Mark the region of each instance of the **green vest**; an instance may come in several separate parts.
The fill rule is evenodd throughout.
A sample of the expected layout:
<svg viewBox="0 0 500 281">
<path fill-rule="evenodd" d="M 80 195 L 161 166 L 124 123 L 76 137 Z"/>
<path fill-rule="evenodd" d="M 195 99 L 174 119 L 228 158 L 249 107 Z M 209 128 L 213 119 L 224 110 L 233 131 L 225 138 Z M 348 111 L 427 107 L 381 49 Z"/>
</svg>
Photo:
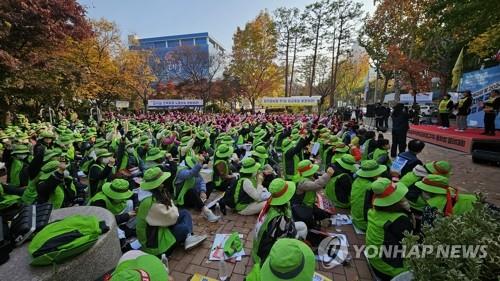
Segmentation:
<svg viewBox="0 0 500 281">
<path fill-rule="evenodd" d="M 395 221 L 400 217 L 405 215 L 404 213 L 396 212 L 389 212 L 379 211 L 372 209 L 368 211 L 368 226 L 365 239 L 367 247 L 372 246 L 376 247 L 370 247 L 370 256 L 376 256 L 368 259 L 370 265 L 379 271 L 383 273 L 392 277 L 397 275 L 403 272 L 408 270 L 408 268 L 404 266 L 402 267 L 394 267 L 386 263 L 380 256 L 379 247 L 383 245 L 385 236 L 385 226 Z M 375 251 L 377 255 L 374 254 Z"/>
<path fill-rule="evenodd" d="M 286 174 L 287 168 L 286 164 L 287 160 L 285 156 L 287 151 L 291 148 L 287 148 L 289 149 L 283 151 L 282 161 L 283 173 L 285 177 L 286 180 L 293 180 L 293 178 L 294 174 Z M 299 162 L 300 162 L 300 157 L 297 155 L 293 155 L 293 170 L 295 174 L 295 172 L 297 167 Z"/>
<path fill-rule="evenodd" d="M 121 214 L 124 211 L 127 206 L 126 200 L 120 201 L 118 202 L 110 200 L 102 191 L 100 192 L 99 192 L 90 199 L 88 204 L 91 205 L 95 202 L 101 200 L 105 202 L 106 208 L 108 210 L 115 215 Z"/>
<path fill-rule="evenodd" d="M 365 231 L 367 227 L 367 222 L 364 215 L 367 210 L 365 210 L 365 199 L 366 193 L 370 190 L 370 186 L 372 182 L 368 179 L 359 177 L 354 180 L 352 185 L 350 202 L 351 208 L 352 223 L 359 229 Z"/>
<path fill-rule="evenodd" d="M 447 107 L 449 102 L 451 101 L 449 100 L 444 100 L 444 99 L 440 101 L 438 109 L 439 111 L 439 113 L 449 113 L 449 111 Z"/>
<path fill-rule="evenodd" d="M 56 187 L 54 191 L 49 197 L 49 198 L 48 202 L 52 204 L 53 205 L 53 209 L 58 209 L 62 207 L 65 199 L 65 186 L 63 182 Z M 72 181 L 70 187 L 67 187 L 74 193 L 72 194 L 76 194 L 76 189 Z"/>
<path fill-rule="evenodd" d="M 154 255 L 160 255 L 168 250 L 175 244 L 176 240 L 174 236 L 170 231 L 169 227 L 159 227 L 149 226 L 146 221 L 146 218 L 155 200 L 153 197 L 148 197 L 141 202 L 137 213 L 136 220 L 136 231 L 137 237 L 142 246 L 141 250 L 147 253 Z M 148 236 L 148 226 L 152 232 L 153 231 L 157 232 L 156 235 L 151 234 Z M 148 237 L 156 237 L 158 239 L 155 241 L 148 241 Z"/>
<path fill-rule="evenodd" d="M 9 180 L 9 185 L 11 185 L 15 187 L 20 187 L 20 175 L 22 170 L 24 166 L 24 164 L 21 160 L 17 159 L 14 159 L 10 167 Z"/>
<path fill-rule="evenodd" d="M 253 200 L 249 195 L 247 195 L 243 189 L 243 183 L 244 179 L 249 179 L 252 183 L 253 187 L 255 188 L 257 187 L 256 180 L 257 179 L 251 178 L 240 178 L 237 183 L 234 194 L 234 201 L 236 206 L 235 209 L 239 212 L 245 209 Z"/>
<path fill-rule="evenodd" d="M 41 173 L 39 173 L 34 179 L 30 179 L 28 182 L 28 186 L 27 187 L 24 191 L 22 197 L 22 202 L 28 205 L 31 205 L 35 201 L 38 196 L 38 194 L 36 188 L 37 184 L 39 180 L 39 177 Z"/>
<path fill-rule="evenodd" d="M 283 214 L 277 211 L 277 209 L 271 206 L 269 209 L 264 221 L 260 227 L 254 238 L 252 248 L 251 255 L 255 265 L 255 263 L 259 263 L 261 262 L 259 256 L 257 255 L 263 235 L 268 228 L 268 226 L 269 222 L 273 220 L 275 218 Z M 291 212 L 290 214 L 285 215 L 291 218 Z"/>
<path fill-rule="evenodd" d="M 129 154 L 128 152 L 125 152 L 121 162 L 120 165 L 119 170 L 127 169 L 128 166 Z M 133 156 L 136 160 L 137 165 L 139 165 L 139 157 L 136 151 L 134 149 Z"/>
<path fill-rule="evenodd" d="M 468 212 L 472 210 L 477 200 L 476 196 L 472 194 L 461 194 L 459 193 L 456 201 L 453 207 L 453 215 L 461 215 Z M 437 195 L 427 200 L 428 205 L 432 207 L 436 207 L 440 212 L 444 213 L 445 208 L 447 200 L 446 199 L 446 195 Z"/>
<path fill-rule="evenodd" d="M 218 174 L 216 166 L 220 163 L 224 163 L 225 169 L 228 174 L 229 170 L 229 166 L 227 160 L 219 159 L 217 160 L 216 160 L 213 167 L 214 167 L 214 177 L 213 179 L 215 186 L 219 186 L 222 184 L 223 180 L 221 176 L 219 175 Z"/>
<path fill-rule="evenodd" d="M 69 145 L 69 147 L 66 152 L 67 155 L 70 160 L 74 160 L 75 154 L 75 149 L 73 145 Z"/>
<path fill-rule="evenodd" d="M 421 180 L 422 178 L 418 176 L 412 171 L 411 171 L 401 178 L 399 182 L 403 182 L 402 183 L 409 188 L 417 182 Z M 425 206 L 427 206 L 427 205 L 426 201 L 421 197 L 423 196 L 419 196 L 416 202 L 409 200 L 408 201 L 410 205 L 411 209 L 416 210 L 420 212 L 422 212 Z"/>
<path fill-rule="evenodd" d="M 369 147 L 372 141 L 374 140 L 371 139 L 369 139 L 365 141 L 363 145 L 364 147 L 362 154 L 362 160 L 367 160 L 368 158 L 369 151 Z"/>
<path fill-rule="evenodd" d="M 184 197 L 187 191 L 190 189 L 194 188 L 196 179 L 193 177 L 190 178 L 181 183 L 181 187 L 179 192 L 178 193 L 178 188 L 175 183 L 176 183 L 177 175 L 178 175 L 180 171 L 187 169 L 187 167 L 185 166 L 180 166 L 177 172 L 176 178 L 174 180 L 174 196 L 175 200 L 174 200 L 177 205 L 182 206 L 184 205 Z"/>
<path fill-rule="evenodd" d="M 331 151 L 333 147 L 331 146 L 330 146 L 323 150 L 323 151 L 321 155 L 322 165 L 326 171 L 327 168 L 327 163 L 326 159 L 329 152 L 330 151 Z"/>
<path fill-rule="evenodd" d="M 379 159 L 384 156 L 387 156 L 387 160 L 388 159 L 386 164 L 390 169 L 392 162 L 388 154 L 388 151 L 384 149 L 376 148 L 373 153 L 372 159 L 378 162 Z"/>
<path fill-rule="evenodd" d="M 306 206 L 311 208 L 314 207 L 314 206 L 316 202 L 316 191 L 305 191 L 302 195 L 302 204 Z M 297 187 L 308 179 L 306 178 L 298 177 L 300 178 L 295 178 L 295 180 Z"/>
<path fill-rule="evenodd" d="M 350 207 L 350 201 L 346 202 L 342 202 L 337 198 L 335 190 L 336 188 L 336 182 L 340 177 L 344 176 L 348 176 L 345 172 L 334 177 L 330 178 L 325 188 L 325 194 L 329 200 L 333 203 L 335 207 L 342 208 L 346 209 Z"/>
</svg>

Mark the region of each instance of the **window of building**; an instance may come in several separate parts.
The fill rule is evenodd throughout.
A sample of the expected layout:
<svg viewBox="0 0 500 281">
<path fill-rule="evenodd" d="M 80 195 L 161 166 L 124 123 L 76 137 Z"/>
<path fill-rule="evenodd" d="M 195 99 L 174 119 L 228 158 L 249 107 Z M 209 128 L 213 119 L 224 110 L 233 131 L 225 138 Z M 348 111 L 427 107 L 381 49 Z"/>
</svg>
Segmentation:
<svg viewBox="0 0 500 281">
<path fill-rule="evenodd" d="M 207 39 L 205 38 L 196 38 L 195 40 L 195 44 L 198 45 L 207 45 Z"/>
<path fill-rule="evenodd" d="M 157 48 L 165 48 L 166 46 L 166 42 L 164 41 L 160 41 L 158 42 L 154 42 L 154 47 Z"/>
<path fill-rule="evenodd" d="M 181 40 L 182 46 L 190 46 L 194 45 L 193 39 L 191 38 L 189 39 L 183 39 Z"/>
<path fill-rule="evenodd" d="M 179 40 L 168 40 L 168 47 L 175 47 L 179 46 Z"/>
</svg>

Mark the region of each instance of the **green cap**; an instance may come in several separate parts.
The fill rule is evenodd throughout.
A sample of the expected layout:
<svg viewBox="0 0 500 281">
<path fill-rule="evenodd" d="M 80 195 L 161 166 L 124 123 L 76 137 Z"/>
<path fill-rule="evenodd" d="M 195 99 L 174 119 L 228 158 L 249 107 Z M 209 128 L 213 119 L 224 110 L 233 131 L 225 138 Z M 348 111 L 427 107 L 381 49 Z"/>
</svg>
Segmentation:
<svg viewBox="0 0 500 281">
<path fill-rule="evenodd" d="M 447 161 L 434 161 L 425 164 L 425 168 L 432 174 L 446 176 L 444 177 L 449 177 L 452 168 L 449 162 Z"/>
<path fill-rule="evenodd" d="M 399 182 L 396 184 L 390 180 L 386 178 L 380 178 L 371 183 L 371 188 L 374 194 L 373 206 L 385 207 L 393 205 L 397 203 L 403 199 L 408 191 L 408 189 L 403 182 Z"/>
<path fill-rule="evenodd" d="M 216 152 L 216 156 L 219 158 L 230 158 L 233 153 L 233 148 L 229 146 L 226 144 L 223 144 L 219 145 Z"/>
<path fill-rule="evenodd" d="M 15 145 L 13 150 L 11 154 L 13 155 L 16 154 L 29 154 L 30 152 L 30 151 L 27 145 Z"/>
<path fill-rule="evenodd" d="M 294 182 L 290 181 L 286 181 L 281 178 L 277 178 L 272 180 L 269 186 L 269 191 L 271 194 L 271 200 L 270 205 L 274 206 L 277 205 L 282 205 L 290 201 L 294 195 L 296 190 L 296 186 Z"/>
<path fill-rule="evenodd" d="M 55 136 L 52 132 L 48 131 L 44 131 L 40 134 L 40 138 L 49 138 L 54 139 L 55 137 Z"/>
<path fill-rule="evenodd" d="M 293 141 L 289 138 L 287 138 L 283 140 L 282 145 L 282 150 L 285 151 L 292 147 L 293 145 Z"/>
<path fill-rule="evenodd" d="M 41 173 L 39 177 L 39 180 L 45 180 L 50 177 L 50 175 L 58 169 L 60 162 L 58 161 L 51 161 L 42 166 L 41 171 Z"/>
<path fill-rule="evenodd" d="M 263 264 L 261 270 L 261 280 L 271 281 L 282 280 L 305 281 L 312 281 L 316 265 L 314 253 L 304 242 L 294 239 L 286 238 L 282 238 L 277 240 L 271 249 L 269 255 Z"/>
<path fill-rule="evenodd" d="M 185 159 L 185 163 L 187 167 L 191 169 L 197 164 L 198 164 L 198 162 L 195 157 L 187 156 Z"/>
<path fill-rule="evenodd" d="M 106 149 L 96 149 L 95 152 L 96 158 L 107 157 L 109 157 L 113 155 L 113 154 Z"/>
<path fill-rule="evenodd" d="M 372 178 L 378 176 L 379 176 L 387 170 L 387 166 L 383 165 L 379 165 L 375 160 L 366 160 L 361 162 L 361 164 L 360 168 L 356 173 L 358 176 L 366 178 Z"/>
<path fill-rule="evenodd" d="M 224 253 L 229 257 L 230 257 L 236 253 L 241 251 L 243 248 L 243 244 L 239 236 L 239 232 L 233 232 L 226 240 L 223 249 L 224 247 Z"/>
<path fill-rule="evenodd" d="M 356 162 L 355 157 L 350 154 L 345 154 L 341 157 L 334 160 L 343 168 L 353 173 L 356 171 L 356 165 L 355 167 Z"/>
<path fill-rule="evenodd" d="M 153 255 L 143 253 L 139 256 L 136 255 L 135 257 L 128 259 L 123 259 L 129 254 L 134 255 L 134 252 L 141 252 L 133 250 L 125 253 L 121 259 L 121 261 L 116 268 L 111 277 L 110 281 L 141 281 L 145 280 L 156 281 L 169 281 L 168 271 L 165 266 L 160 259 Z"/>
<path fill-rule="evenodd" d="M 133 192 L 129 190 L 129 183 L 127 180 L 121 179 L 115 179 L 110 183 L 105 183 L 103 184 L 102 189 L 103 193 L 108 197 L 112 199 L 119 200 L 124 200 L 130 198 L 133 194 Z"/>
<path fill-rule="evenodd" d="M 46 149 L 43 159 L 44 162 L 50 161 L 51 158 L 62 156 L 62 150 L 58 148 L 53 148 L 55 149 L 47 150 Z"/>
<path fill-rule="evenodd" d="M 346 145 L 342 143 L 340 144 L 339 144 L 335 146 L 335 150 L 334 150 L 335 152 L 346 153 L 349 151 L 349 147 Z"/>
<path fill-rule="evenodd" d="M 422 180 L 415 183 L 415 186 L 426 192 L 436 194 L 447 194 L 448 191 L 450 187 L 449 186 L 449 181 L 447 177 L 440 175 L 438 175 L 430 174 Z"/>
<path fill-rule="evenodd" d="M 165 157 L 166 151 L 160 150 L 160 148 L 155 147 L 148 150 L 147 155 L 145 160 L 148 161 L 153 161 L 164 158 Z"/>
<path fill-rule="evenodd" d="M 256 156 L 261 159 L 265 159 L 269 158 L 268 152 L 266 148 L 263 146 L 258 146 L 251 152 L 253 156 Z"/>
<path fill-rule="evenodd" d="M 260 164 L 255 161 L 256 160 L 250 157 L 243 159 L 241 163 L 242 165 L 242 167 L 240 169 L 240 173 L 243 173 L 252 174 L 258 171 L 260 167 Z"/>
<path fill-rule="evenodd" d="M 192 138 L 191 136 L 185 136 L 181 138 L 181 144 L 179 145 L 183 146 L 186 146 L 188 143 Z"/>
<path fill-rule="evenodd" d="M 108 144 L 108 143 L 105 139 L 101 138 L 97 138 L 95 143 L 93 147 L 96 148 L 105 148 Z"/>
<path fill-rule="evenodd" d="M 302 177 L 306 178 L 312 176 L 319 170 L 319 166 L 315 164 L 311 164 L 313 163 L 309 160 L 303 160 L 299 162 L 297 166 L 297 173 Z"/>
<path fill-rule="evenodd" d="M 158 167 L 153 167 L 148 169 L 147 169 L 144 174 L 143 180 L 140 185 L 140 188 L 144 190 L 150 190 L 154 189 L 158 187 L 167 179 L 171 176 L 171 173 L 167 172 L 162 172 L 162 170 Z"/>
</svg>

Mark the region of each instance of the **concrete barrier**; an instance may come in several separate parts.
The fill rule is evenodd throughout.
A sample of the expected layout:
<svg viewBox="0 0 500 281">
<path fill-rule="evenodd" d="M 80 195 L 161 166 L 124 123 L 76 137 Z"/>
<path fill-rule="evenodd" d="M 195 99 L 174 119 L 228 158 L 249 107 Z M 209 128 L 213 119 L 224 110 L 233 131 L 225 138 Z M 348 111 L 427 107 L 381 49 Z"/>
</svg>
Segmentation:
<svg viewBox="0 0 500 281">
<path fill-rule="evenodd" d="M 11 252 L 9 262 L 0 266 L 0 280 L 39 281 L 82 281 L 95 280 L 114 268 L 121 256 L 121 252 L 119 240 L 117 234 L 117 225 L 113 214 L 107 210 L 99 207 L 82 206 L 54 210 L 49 221 L 59 220 L 65 217 L 76 214 L 85 215 L 94 215 L 103 220 L 110 229 L 107 233 L 100 235 L 99 239 L 93 247 L 81 254 L 69 260 L 64 263 L 53 266 L 34 267 L 30 265 L 31 257 L 28 251 L 29 242 L 24 244 L 20 247 L 16 248 Z"/>
</svg>

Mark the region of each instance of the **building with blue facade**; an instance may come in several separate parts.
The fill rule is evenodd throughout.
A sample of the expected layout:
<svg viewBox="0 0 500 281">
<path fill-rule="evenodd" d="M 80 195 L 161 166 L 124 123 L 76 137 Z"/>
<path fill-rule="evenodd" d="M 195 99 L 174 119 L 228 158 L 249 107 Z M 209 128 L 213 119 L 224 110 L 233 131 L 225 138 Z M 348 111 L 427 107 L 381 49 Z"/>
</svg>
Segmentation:
<svg viewBox="0 0 500 281">
<path fill-rule="evenodd" d="M 132 50 L 152 50 L 153 52 L 158 58 L 163 59 L 168 58 L 168 54 L 177 48 L 184 46 L 193 46 L 207 55 L 199 57 L 208 59 L 210 54 L 219 53 L 223 53 L 226 51 L 219 42 L 210 36 L 208 32 L 203 33 L 198 33 L 179 35 L 145 38 L 139 38 L 134 35 L 129 35 L 128 40 L 129 48 Z M 164 75 L 168 75 L 168 71 L 182 71 L 179 69 L 168 69 Z"/>
</svg>

